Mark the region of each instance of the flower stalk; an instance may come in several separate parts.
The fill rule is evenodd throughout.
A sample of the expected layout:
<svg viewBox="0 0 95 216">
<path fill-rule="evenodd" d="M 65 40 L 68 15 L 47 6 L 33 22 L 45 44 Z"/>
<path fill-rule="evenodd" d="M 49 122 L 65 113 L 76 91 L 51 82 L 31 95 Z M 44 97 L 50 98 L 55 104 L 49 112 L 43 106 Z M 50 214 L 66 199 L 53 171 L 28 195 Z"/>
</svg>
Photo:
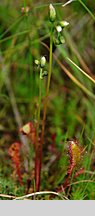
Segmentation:
<svg viewBox="0 0 95 216">
<path fill-rule="evenodd" d="M 42 146 L 44 142 L 44 135 L 45 125 L 46 115 L 47 109 L 48 99 L 50 84 L 51 79 L 52 67 L 52 59 L 53 45 L 53 32 L 54 28 L 53 27 L 53 23 L 51 27 L 50 42 L 50 48 L 49 63 L 49 68 L 48 77 L 47 84 L 46 93 L 44 105 L 43 118 L 42 123 L 42 127 L 41 140 Z"/>
<path fill-rule="evenodd" d="M 54 28 L 53 23 L 55 19 L 56 15 L 55 11 L 53 10 L 55 10 L 51 5 L 50 7 L 50 17 L 51 25 L 50 40 L 50 48 L 49 63 L 49 68 L 48 77 L 46 90 L 46 94 L 45 98 L 44 107 L 43 115 L 42 124 L 41 139 L 38 141 L 37 139 L 38 144 L 37 142 L 36 155 L 36 164 L 35 168 L 36 167 L 35 171 L 36 173 L 35 172 L 36 187 L 36 191 L 39 191 L 40 185 L 41 172 L 42 162 L 42 153 L 44 141 L 44 137 L 45 125 L 46 115 L 47 111 L 48 99 L 50 84 L 52 69 L 52 60 L 53 44 L 53 34 Z M 39 113 L 38 116 L 38 118 L 40 114 L 40 110 L 37 112 Z M 39 120 L 40 122 L 40 119 Z"/>
<path fill-rule="evenodd" d="M 41 104 L 42 88 L 42 81 L 44 76 L 46 76 L 47 72 L 45 71 L 44 70 L 46 63 L 46 59 L 43 55 L 43 57 L 41 57 L 40 61 L 36 60 L 35 61 L 36 65 L 39 66 L 40 70 L 39 83 L 39 99 L 38 114 L 37 119 L 36 134 L 36 143 L 35 147 L 36 145 L 35 152 L 35 178 L 36 192 L 39 191 L 40 183 L 41 174 L 41 170 L 42 154 L 42 146 L 40 140 L 39 134 L 40 120 Z"/>
</svg>

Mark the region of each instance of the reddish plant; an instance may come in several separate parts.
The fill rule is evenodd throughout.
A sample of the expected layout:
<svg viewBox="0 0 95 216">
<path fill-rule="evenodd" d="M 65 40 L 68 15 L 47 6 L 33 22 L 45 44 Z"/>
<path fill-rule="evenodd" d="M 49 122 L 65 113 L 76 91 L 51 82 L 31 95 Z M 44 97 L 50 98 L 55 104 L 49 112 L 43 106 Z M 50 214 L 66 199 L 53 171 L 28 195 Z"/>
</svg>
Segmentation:
<svg viewBox="0 0 95 216">
<path fill-rule="evenodd" d="M 38 138 L 38 140 L 35 153 L 35 181 L 36 191 L 39 191 L 40 185 L 41 170 L 42 158 L 42 147 L 40 138 Z"/>
<path fill-rule="evenodd" d="M 83 152 L 83 148 L 82 150 L 79 145 L 77 140 L 76 139 L 74 140 L 69 141 L 69 149 L 68 154 L 69 152 L 70 161 L 69 168 L 68 168 L 66 180 L 65 179 L 64 186 L 62 187 L 66 188 L 69 184 L 70 177 L 72 176 L 72 171 L 73 173 L 74 167 L 75 169 L 81 160 L 81 157 Z M 73 181 L 78 175 L 79 177 L 79 175 L 84 173 L 84 169 L 82 167 L 80 170 L 76 172 L 73 178 Z"/>
<path fill-rule="evenodd" d="M 80 168 L 80 170 L 75 173 L 73 179 L 77 178 L 78 176 L 84 173 L 84 168 Z"/>
<path fill-rule="evenodd" d="M 22 184 L 22 179 L 20 167 L 20 152 L 21 144 L 18 142 L 14 142 L 16 143 L 13 143 L 10 147 L 8 151 L 9 155 L 10 155 L 13 162 L 14 168 L 15 173 L 18 175 L 18 179 L 21 186 Z"/>
<path fill-rule="evenodd" d="M 36 130 L 32 122 L 30 122 L 28 123 L 21 128 L 20 131 L 21 132 L 28 137 L 33 144 L 34 145 L 35 155 L 35 179 L 36 191 L 39 191 L 40 183 L 41 164 L 42 158 L 42 148 L 40 144 L 40 139 L 38 135 L 38 141 L 37 139 Z"/>
<path fill-rule="evenodd" d="M 71 176 L 72 171 L 74 168 L 79 162 L 81 158 L 81 153 L 82 151 L 79 146 L 77 140 L 73 140 L 75 141 L 72 140 L 70 141 L 69 142 L 69 149 L 70 163 L 68 171 L 68 175 L 69 173 Z"/>
</svg>

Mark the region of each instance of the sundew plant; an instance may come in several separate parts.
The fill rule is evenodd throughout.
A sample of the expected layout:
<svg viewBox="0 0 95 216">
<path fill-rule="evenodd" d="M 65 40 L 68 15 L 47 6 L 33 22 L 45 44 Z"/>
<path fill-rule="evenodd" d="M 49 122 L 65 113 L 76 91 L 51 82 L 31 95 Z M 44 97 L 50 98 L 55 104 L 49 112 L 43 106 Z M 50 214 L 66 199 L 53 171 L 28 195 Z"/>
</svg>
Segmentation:
<svg viewBox="0 0 95 216">
<path fill-rule="evenodd" d="M 16 2 L 6 0 L 0 4 L 0 22 L 1 26 L 0 33 L 0 108 L 0 156 L 1 160 L 0 167 L 0 199 L 22 200 L 26 199 L 33 200 L 90 200 L 95 199 L 95 128 L 94 124 L 95 120 L 95 111 L 94 107 L 95 99 L 95 88 L 94 59 L 95 54 L 94 39 L 95 33 L 94 29 L 95 25 L 95 18 L 93 8 L 95 7 L 95 3 L 90 3 L 89 0 L 79 0 L 65 1 L 60 3 L 55 1 L 51 2 L 40 1 L 36 2 L 31 0 L 28 1 Z"/>
</svg>

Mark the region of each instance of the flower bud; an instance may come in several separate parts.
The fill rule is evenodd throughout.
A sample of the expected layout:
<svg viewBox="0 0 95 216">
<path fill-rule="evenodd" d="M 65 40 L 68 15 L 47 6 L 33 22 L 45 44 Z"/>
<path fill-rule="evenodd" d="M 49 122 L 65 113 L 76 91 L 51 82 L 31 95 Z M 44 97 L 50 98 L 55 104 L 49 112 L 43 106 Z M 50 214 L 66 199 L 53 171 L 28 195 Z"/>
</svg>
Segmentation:
<svg viewBox="0 0 95 216">
<path fill-rule="evenodd" d="M 60 45 L 60 40 L 58 38 L 54 38 L 54 44 L 56 45 Z"/>
<path fill-rule="evenodd" d="M 40 67 L 43 68 L 45 67 L 46 62 L 46 58 L 43 56 L 40 61 Z"/>
<path fill-rule="evenodd" d="M 39 60 L 36 59 L 35 62 L 36 65 L 38 66 L 40 64 Z"/>
<path fill-rule="evenodd" d="M 60 21 L 60 23 L 59 23 L 62 28 L 63 28 L 69 25 L 69 22 L 65 21 Z"/>
<path fill-rule="evenodd" d="M 51 22 L 54 22 L 56 18 L 56 13 L 55 9 L 51 3 L 49 6 L 49 17 Z"/>
<path fill-rule="evenodd" d="M 61 32 L 62 31 L 62 27 L 60 25 L 56 26 L 56 28 L 57 32 Z"/>
<path fill-rule="evenodd" d="M 63 44 L 65 43 L 65 40 L 63 36 L 60 36 L 60 43 Z"/>
</svg>

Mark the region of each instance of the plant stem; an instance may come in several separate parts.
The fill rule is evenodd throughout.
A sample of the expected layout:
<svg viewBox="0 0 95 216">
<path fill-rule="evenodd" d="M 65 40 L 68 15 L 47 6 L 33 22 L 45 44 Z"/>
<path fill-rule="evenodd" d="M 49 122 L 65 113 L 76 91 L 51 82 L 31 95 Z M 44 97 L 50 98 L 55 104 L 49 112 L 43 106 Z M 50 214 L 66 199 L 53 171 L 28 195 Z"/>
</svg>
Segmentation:
<svg viewBox="0 0 95 216">
<path fill-rule="evenodd" d="M 37 136 L 38 138 L 39 128 L 40 123 L 40 119 L 41 105 L 41 93 L 42 95 L 41 88 L 41 79 L 39 79 L 39 100 L 38 113 L 38 117 L 37 130 Z M 42 72 L 42 68 L 40 68 L 40 75 Z"/>
<path fill-rule="evenodd" d="M 41 149 L 41 145 L 39 139 L 39 131 L 40 119 L 41 105 L 41 93 L 42 95 L 41 90 L 41 81 L 42 81 L 40 77 L 39 82 L 39 99 L 38 114 L 37 124 L 36 135 L 36 147 L 35 152 L 36 150 L 35 161 L 35 177 L 36 191 L 39 191 L 40 183 L 40 179 L 41 165 L 41 156 L 42 158 L 41 154 L 42 156 Z M 42 68 L 40 68 L 40 76 L 42 73 Z"/>
<path fill-rule="evenodd" d="M 46 92 L 45 100 L 44 107 L 43 115 L 42 126 L 42 127 L 41 142 L 43 146 L 44 140 L 44 135 L 45 125 L 46 115 L 47 109 L 48 99 L 50 84 L 51 77 L 52 67 L 52 57 L 53 43 L 53 29 L 54 29 L 52 25 L 51 29 L 50 40 L 50 50 L 49 63 L 49 67 L 48 78 Z"/>
<path fill-rule="evenodd" d="M 52 56 L 53 40 L 53 25 L 51 29 L 50 40 L 50 49 L 49 64 L 48 80 L 47 82 L 46 93 L 44 107 L 43 116 L 42 125 L 41 140 L 37 140 L 36 151 L 35 166 L 35 177 L 36 187 L 36 191 L 39 191 L 40 185 L 41 170 L 42 160 L 42 152 L 44 140 L 44 133 L 45 127 L 46 113 L 47 109 L 48 99 L 50 84 L 51 77 L 52 67 Z M 38 123 L 37 130 L 39 129 L 40 115 L 40 107 L 39 105 L 38 118 Z M 41 100 L 40 96 L 41 98 L 41 89 L 39 89 L 39 101 L 41 104 L 41 102 L 40 99 Z"/>
</svg>

